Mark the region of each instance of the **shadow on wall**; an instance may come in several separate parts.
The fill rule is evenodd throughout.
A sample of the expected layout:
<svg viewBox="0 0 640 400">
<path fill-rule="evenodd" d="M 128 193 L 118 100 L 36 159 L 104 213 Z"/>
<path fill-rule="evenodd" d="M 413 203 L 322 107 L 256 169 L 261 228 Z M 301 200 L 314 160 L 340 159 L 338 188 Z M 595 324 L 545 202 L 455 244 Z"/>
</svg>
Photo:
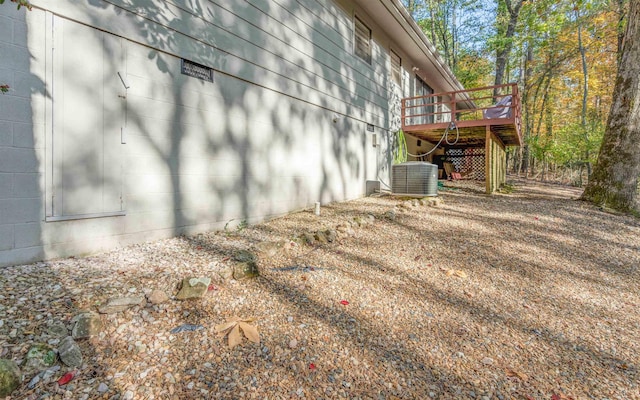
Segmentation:
<svg viewBox="0 0 640 400">
<path fill-rule="evenodd" d="M 43 178 L 40 173 L 40 163 L 44 158 L 44 124 L 34 117 L 34 108 L 40 110 L 44 109 L 44 99 L 50 96 L 42 79 L 43 72 L 32 67 L 33 56 L 29 50 L 28 43 L 39 39 L 31 37 L 26 14 L 38 22 L 44 22 L 43 14 L 31 13 L 23 7 L 18 11 L 14 3 L 0 5 L 0 25 L 3 33 L 0 39 L 0 84 L 10 85 L 9 92 L 0 95 L 0 266 L 9 265 L 17 254 L 19 259 L 34 260 L 43 258 L 40 225 L 43 212 L 42 205 L 44 200 L 42 188 Z"/>
<path fill-rule="evenodd" d="M 147 18 L 136 26 L 141 39 L 156 50 L 127 42 L 127 76 L 131 87 L 127 94 L 127 134 L 130 138 L 126 146 L 125 192 L 127 199 L 127 213 L 133 217 L 124 232 L 172 228 L 174 235 L 221 227 L 229 220 L 255 220 L 308 206 L 317 200 L 330 201 L 356 197 L 362 193 L 365 179 L 366 159 L 364 124 L 344 116 L 333 124 L 334 107 L 340 106 L 337 97 L 325 96 L 318 100 L 298 99 L 268 88 L 279 87 L 285 92 L 317 97 L 316 86 L 343 97 L 346 88 L 353 87 L 352 79 L 325 65 L 319 67 L 309 62 L 310 57 L 322 58 L 317 46 L 310 45 L 319 31 L 327 28 L 318 20 L 303 29 L 311 32 L 310 40 L 282 24 L 275 24 L 272 15 L 286 13 L 292 19 L 309 11 L 297 3 L 286 11 L 274 2 L 255 1 L 235 4 L 228 10 L 200 1 L 168 9 L 140 5 L 135 11 Z M 169 52 L 215 68 L 215 76 L 213 84 L 180 74 L 180 60 Z M 179 32 L 183 25 L 209 27 L 198 31 L 198 41 L 187 41 Z M 104 2 L 91 1 L 93 6 L 114 10 L 114 18 L 125 12 Z M 286 45 L 288 39 L 293 39 L 312 54 L 306 55 Z M 242 59 L 256 59 L 264 56 L 268 71 Z M 156 184 L 151 193 L 141 191 L 150 181 Z M 347 39 L 343 37 L 337 47 L 350 48 Z M 171 202 L 171 207 L 151 197 L 157 196 Z M 236 15 L 250 16 L 242 22 Z M 96 17 L 95 25 L 105 22 Z"/>
</svg>

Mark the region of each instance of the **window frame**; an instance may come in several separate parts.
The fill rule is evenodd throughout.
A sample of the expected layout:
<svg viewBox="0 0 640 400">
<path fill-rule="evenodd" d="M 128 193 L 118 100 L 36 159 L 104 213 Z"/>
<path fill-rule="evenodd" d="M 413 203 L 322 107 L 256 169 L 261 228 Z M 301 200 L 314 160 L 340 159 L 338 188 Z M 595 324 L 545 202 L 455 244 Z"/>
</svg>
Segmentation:
<svg viewBox="0 0 640 400">
<path fill-rule="evenodd" d="M 390 50 L 391 70 L 390 72 L 392 81 L 396 83 L 398 86 L 402 87 L 402 59 L 400 55 L 391 49 Z M 394 57 L 397 58 L 397 65 L 394 61 Z"/>
<path fill-rule="evenodd" d="M 358 16 L 354 16 L 354 28 L 353 32 L 354 34 L 353 51 L 355 55 L 370 65 L 372 64 L 372 30 Z"/>
</svg>

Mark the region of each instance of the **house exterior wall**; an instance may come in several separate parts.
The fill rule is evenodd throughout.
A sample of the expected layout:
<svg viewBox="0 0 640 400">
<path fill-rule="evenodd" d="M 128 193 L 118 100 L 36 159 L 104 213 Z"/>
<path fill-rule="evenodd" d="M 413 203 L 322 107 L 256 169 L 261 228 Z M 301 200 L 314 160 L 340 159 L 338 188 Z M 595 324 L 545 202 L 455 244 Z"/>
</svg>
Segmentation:
<svg viewBox="0 0 640 400">
<path fill-rule="evenodd" d="M 0 97 L 0 266 L 106 250 L 133 243 L 222 228 L 246 221 L 251 223 L 310 206 L 315 202 L 340 201 L 364 196 L 366 180 L 388 180 L 394 116 L 389 79 L 389 48 L 393 47 L 373 18 L 348 1 L 312 0 L 283 1 L 251 0 L 181 1 L 104 1 L 40 0 L 30 12 L 3 5 L 0 12 L 0 82 L 10 84 L 12 91 Z M 120 174 L 122 215 L 82 215 L 61 211 L 61 204 L 70 204 L 71 188 L 83 179 L 94 179 L 96 187 L 106 188 L 103 176 L 71 164 L 62 174 L 60 160 L 72 157 L 94 161 L 86 143 L 95 139 L 95 130 L 78 128 L 89 118 L 78 109 L 77 121 L 59 121 L 60 110 L 65 104 L 71 107 L 80 107 L 123 105 L 123 120 L 104 122 L 105 137 L 113 138 L 113 125 L 119 123 L 118 161 L 103 154 L 99 164 L 106 172 Z M 82 31 L 122 47 L 122 62 L 113 63 L 105 56 L 105 89 L 98 99 L 94 85 L 84 84 L 78 76 L 64 76 L 63 64 L 77 62 L 82 72 L 82 49 L 74 48 L 73 41 L 60 42 L 61 30 Z M 373 31 L 372 61 L 370 65 L 353 55 L 353 18 L 357 14 Z M 214 81 L 209 82 L 181 74 L 181 59 L 204 65 L 214 70 Z M 402 96 L 414 85 L 409 70 L 411 63 L 397 46 L 393 49 L 403 58 Z M 86 132 L 86 137 L 62 136 L 62 132 Z M 61 54 L 75 56 L 67 61 L 60 61 Z M 73 96 L 86 96 L 86 103 Z M 374 133 L 379 146 L 372 146 Z M 63 142 L 66 153 L 59 152 Z"/>
</svg>

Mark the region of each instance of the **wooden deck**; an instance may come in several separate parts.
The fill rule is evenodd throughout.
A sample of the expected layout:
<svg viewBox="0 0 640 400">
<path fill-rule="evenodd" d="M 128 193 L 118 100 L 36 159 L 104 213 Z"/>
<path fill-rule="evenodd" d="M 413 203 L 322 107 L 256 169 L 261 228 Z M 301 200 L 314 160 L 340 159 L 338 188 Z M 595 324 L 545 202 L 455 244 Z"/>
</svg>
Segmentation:
<svg viewBox="0 0 640 400">
<path fill-rule="evenodd" d="M 521 123 L 521 104 L 517 84 L 507 84 L 460 91 L 437 93 L 429 95 L 402 99 L 402 129 L 406 133 L 435 144 L 439 143 L 445 131 L 449 126 L 450 132 L 447 139 L 449 143 L 442 141 L 447 148 L 484 147 L 487 137 L 491 134 L 501 142 L 502 146 L 522 146 Z M 510 104 L 499 106 L 495 104 L 509 96 L 512 98 Z M 502 118 L 486 118 L 487 114 L 503 114 Z M 500 88 L 500 95 L 493 97 L 494 88 Z M 456 127 L 460 137 L 455 144 L 450 145 L 456 138 Z"/>
</svg>

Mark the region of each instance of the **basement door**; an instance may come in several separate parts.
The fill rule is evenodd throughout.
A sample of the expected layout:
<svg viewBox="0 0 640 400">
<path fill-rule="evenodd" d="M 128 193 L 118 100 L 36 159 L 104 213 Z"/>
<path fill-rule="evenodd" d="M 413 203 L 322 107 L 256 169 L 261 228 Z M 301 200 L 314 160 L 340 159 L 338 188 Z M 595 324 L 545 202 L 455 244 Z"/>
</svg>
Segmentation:
<svg viewBox="0 0 640 400">
<path fill-rule="evenodd" d="M 122 195 L 122 175 L 123 132 L 125 120 L 126 101 L 125 62 L 122 39 L 99 30 L 53 15 L 52 36 L 52 92 L 51 175 L 51 204 L 47 208 L 47 221 L 83 218 L 100 217 L 124 214 Z"/>
</svg>

